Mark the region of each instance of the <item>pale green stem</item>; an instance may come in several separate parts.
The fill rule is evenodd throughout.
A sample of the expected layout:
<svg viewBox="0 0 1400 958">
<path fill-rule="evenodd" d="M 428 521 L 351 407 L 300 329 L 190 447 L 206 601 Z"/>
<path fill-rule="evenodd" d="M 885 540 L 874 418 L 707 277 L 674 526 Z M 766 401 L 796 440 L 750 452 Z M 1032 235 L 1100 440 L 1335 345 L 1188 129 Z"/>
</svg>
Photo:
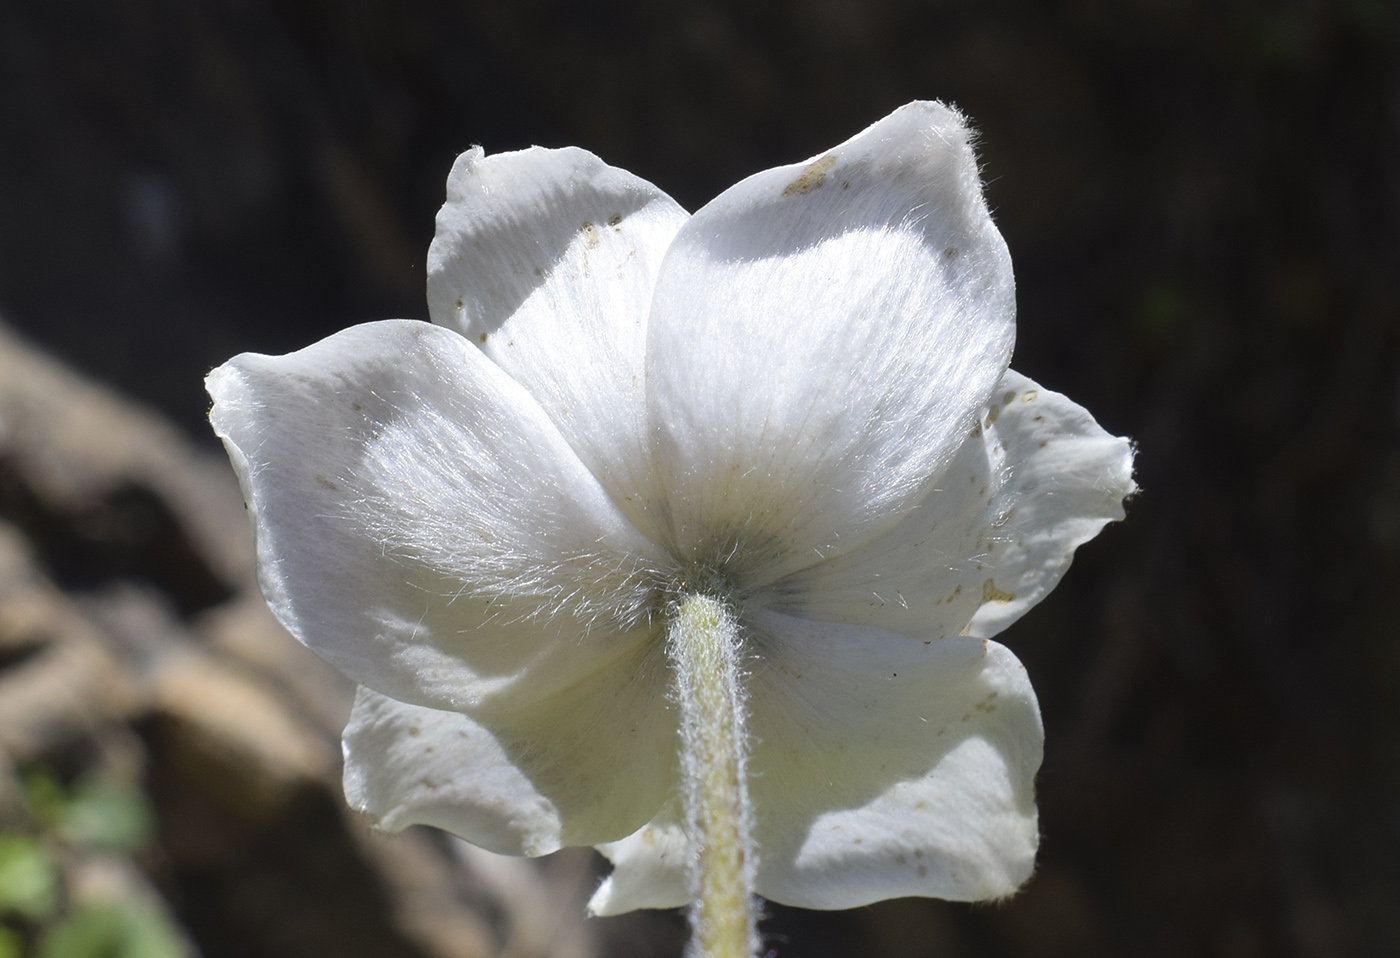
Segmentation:
<svg viewBox="0 0 1400 958">
<path fill-rule="evenodd" d="M 682 742 L 681 763 L 687 834 L 691 845 L 687 869 L 691 895 L 690 920 L 692 935 L 688 951 L 689 958 L 752 958 L 757 948 L 756 911 L 753 889 L 757 861 L 752 839 L 746 763 L 748 749 L 744 699 L 739 670 L 740 635 L 734 613 L 720 601 L 707 595 L 686 596 L 668 626 L 667 647 L 676 675 Z"/>
</svg>

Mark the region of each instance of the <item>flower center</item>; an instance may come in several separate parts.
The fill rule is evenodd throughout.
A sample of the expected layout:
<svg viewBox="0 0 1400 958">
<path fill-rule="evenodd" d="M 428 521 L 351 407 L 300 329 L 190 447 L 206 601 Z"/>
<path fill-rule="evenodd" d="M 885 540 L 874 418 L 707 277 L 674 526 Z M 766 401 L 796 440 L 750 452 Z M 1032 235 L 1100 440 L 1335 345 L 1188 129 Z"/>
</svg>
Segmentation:
<svg viewBox="0 0 1400 958">
<path fill-rule="evenodd" d="M 702 545 L 687 549 L 672 548 L 672 566 L 663 573 L 665 584 L 662 589 L 667 614 L 673 614 L 686 599 L 696 596 L 710 596 L 720 601 L 732 612 L 737 622 L 742 622 L 747 611 L 768 601 L 773 590 L 772 583 L 765 579 L 763 573 L 775 565 L 775 559 L 785 551 L 776 538 L 747 529 L 744 533 L 731 533 L 715 536 Z"/>
</svg>

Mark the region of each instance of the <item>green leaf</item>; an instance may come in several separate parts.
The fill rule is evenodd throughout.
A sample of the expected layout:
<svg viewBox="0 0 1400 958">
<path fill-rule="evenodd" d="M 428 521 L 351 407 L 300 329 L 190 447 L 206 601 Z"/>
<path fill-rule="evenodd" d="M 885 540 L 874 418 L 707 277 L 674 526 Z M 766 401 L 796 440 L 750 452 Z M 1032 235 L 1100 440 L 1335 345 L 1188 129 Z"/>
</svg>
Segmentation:
<svg viewBox="0 0 1400 958">
<path fill-rule="evenodd" d="M 23 941 L 19 934 L 8 928 L 0 926 L 0 958 L 23 958 Z"/>
<path fill-rule="evenodd" d="M 8 833 L 0 833 L 0 913 L 14 913 L 33 920 L 40 920 L 52 914 L 58 906 L 59 878 L 56 867 L 42 847 L 33 839 Z"/>
<path fill-rule="evenodd" d="M 162 914 L 152 907 L 141 902 L 123 902 L 119 904 L 83 907 L 45 936 L 37 952 L 37 958 L 184 958 L 186 951 L 179 935 Z"/>
<path fill-rule="evenodd" d="M 60 826 L 64 835 L 76 844 L 102 849 L 128 851 L 139 848 L 148 842 L 153 823 L 153 815 L 144 797 L 139 791 L 93 782 L 79 786 L 62 812 Z"/>
<path fill-rule="evenodd" d="M 63 786 L 52 772 L 45 767 L 30 768 L 23 776 L 23 787 L 29 808 L 41 825 L 46 828 L 54 826 L 61 818 L 67 799 Z"/>
</svg>

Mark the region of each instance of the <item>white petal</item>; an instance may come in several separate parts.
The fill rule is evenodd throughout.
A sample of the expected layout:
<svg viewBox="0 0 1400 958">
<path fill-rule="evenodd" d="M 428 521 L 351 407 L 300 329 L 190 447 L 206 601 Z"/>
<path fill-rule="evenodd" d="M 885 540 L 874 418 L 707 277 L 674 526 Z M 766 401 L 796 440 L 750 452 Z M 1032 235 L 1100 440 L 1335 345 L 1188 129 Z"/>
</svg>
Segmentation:
<svg viewBox="0 0 1400 958">
<path fill-rule="evenodd" d="M 982 197 L 969 131 L 958 113 L 938 103 L 913 103 L 809 163 L 774 169 L 748 178 L 699 211 L 679 232 L 661 268 L 648 334 L 648 402 L 678 545 L 700 559 L 742 541 L 752 555 L 769 545 L 762 567 L 769 580 L 867 542 L 913 507 L 948 466 L 1008 362 L 1014 339 L 1014 286 L 1009 256 Z"/>
<path fill-rule="evenodd" d="M 590 900 L 588 907 L 591 914 L 601 916 L 615 915 L 642 908 L 670 908 L 685 906 L 689 900 L 685 868 L 690 847 L 681 825 L 678 800 L 672 800 L 645 826 L 621 841 L 601 845 L 597 847 L 613 864 L 613 871 L 602 883 Z"/>
<path fill-rule="evenodd" d="M 941 639 L 959 635 L 982 602 L 988 520 L 987 506 L 995 491 L 989 460 L 980 435 L 969 438 L 926 498 L 893 529 L 860 548 L 791 575 L 774 585 L 772 609 L 799 617 L 882 629 L 921 639 Z"/>
<path fill-rule="evenodd" d="M 559 809 L 563 825 L 562 840 L 566 846 L 584 846 L 620 840 L 649 821 L 677 789 L 678 719 L 669 699 L 670 673 L 659 634 L 655 640 L 634 648 L 608 665 L 553 695 L 506 714 L 491 716 L 491 725 L 503 747 L 534 784 Z"/>
<path fill-rule="evenodd" d="M 751 727 L 755 739 L 751 785 L 759 850 L 758 892 L 774 900 L 807 908 L 849 908 L 892 897 L 916 895 L 973 901 L 1008 894 L 1030 875 L 1038 838 L 1032 781 L 1040 762 L 1043 736 L 1037 702 L 1023 667 L 1007 649 L 995 643 L 964 637 L 926 643 L 883 632 L 803 621 L 769 612 L 754 616 L 755 646 L 763 651 L 750 679 Z"/>
<path fill-rule="evenodd" d="M 486 156 L 479 147 L 461 155 L 452 169 L 428 259 L 428 299 L 432 321 L 459 330 L 533 394 L 584 462 L 636 523 L 651 493 L 645 453 L 643 360 L 647 317 L 661 257 L 689 214 L 654 186 L 580 149 L 540 149 Z"/>
<path fill-rule="evenodd" d="M 970 622 L 969 634 L 981 637 L 995 636 L 1045 597 L 1068 568 L 1076 548 L 1096 536 L 1106 523 L 1124 518 L 1123 499 L 1137 489 L 1132 477 L 1133 450 L 1130 441 L 1107 434 L 1087 411 L 1063 395 L 1043 388 L 1015 371 L 1008 371 L 984 414 L 983 440 L 996 477 L 996 492 L 986 509 L 985 526 L 989 528 L 982 604 Z"/>
<path fill-rule="evenodd" d="M 1096 535 L 1106 522 L 1123 518 L 1122 498 L 1132 491 L 1130 443 L 1106 434 L 1082 407 L 1008 369 L 956 459 L 917 508 L 895 528 L 864 547 L 790 576 L 774 586 L 774 608 L 794 615 L 880 628 L 919 638 L 943 638 L 964 631 L 980 638 L 994 635 L 1044 597 L 1068 567 L 1075 548 Z"/>
<path fill-rule="evenodd" d="M 652 547 L 626 522 L 525 390 L 454 332 L 421 322 L 391 321 L 354 327 L 286 357 L 243 354 L 213 372 L 206 383 L 215 401 L 210 417 L 240 476 L 254 524 L 262 588 L 271 608 L 290 632 L 353 679 L 402 701 L 456 710 L 505 705 L 513 709 L 558 690 L 655 640 L 642 618 L 649 593 L 644 562 Z"/>
<path fill-rule="evenodd" d="M 417 823 L 441 828 L 489 850 L 504 854 L 544 855 L 561 847 L 560 812 L 509 759 L 491 732 L 461 714 L 402 703 L 361 686 L 344 733 L 344 788 L 349 805 L 370 816 L 376 827 L 395 832 Z"/>
<path fill-rule="evenodd" d="M 637 649 L 573 685 L 523 707 L 470 716 L 401 703 L 362 687 L 345 737 L 347 797 L 351 804 L 374 817 L 380 827 L 396 830 L 418 822 L 438 826 L 495 852 L 540 855 L 564 846 L 580 846 L 621 839 L 649 820 L 675 790 L 677 723 L 666 696 L 668 675 L 660 642 Z"/>
</svg>

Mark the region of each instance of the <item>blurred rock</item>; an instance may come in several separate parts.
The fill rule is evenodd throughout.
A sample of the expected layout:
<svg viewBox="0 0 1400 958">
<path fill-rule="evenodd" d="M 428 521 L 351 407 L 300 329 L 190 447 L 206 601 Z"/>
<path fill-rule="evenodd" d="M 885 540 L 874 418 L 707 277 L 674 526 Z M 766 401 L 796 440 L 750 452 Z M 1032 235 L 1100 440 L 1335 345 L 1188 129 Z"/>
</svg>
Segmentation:
<svg viewBox="0 0 1400 958">
<path fill-rule="evenodd" d="M 494 854 L 454 838 L 451 843 L 461 858 L 468 863 L 475 877 L 494 892 L 495 897 L 508 905 L 505 924 L 506 934 L 500 956 L 506 958 L 548 954 L 557 958 L 596 958 L 599 954 L 592 929 L 587 924 L 586 904 L 597 883 L 593 880 L 589 849 L 566 848 L 546 861 L 543 868 L 531 860 Z"/>
<path fill-rule="evenodd" d="M 24 344 L 0 325 L 0 513 L 23 530 L 51 573 L 64 585 L 89 586 L 110 578 L 145 579 L 164 590 L 185 613 L 222 602 L 247 581 L 254 562 L 234 478 L 218 460 L 195 454 L 173 429 L 151 414 L 124 403 Z"/>
<path fill-rule="evenodd" d="M 323 729 L 336 743 L 347 719 L 354 691 L 353 683 L 335 670 L 327 667 L 300 643 L 292 641 L 272 615 L 256 590 L 246 590 L 232 600 L 204 612 L 192 624 L 201 639 L 211 647 L 246 664 L 276 688 L 283 701 L 318 728 Z"/>
<path fill-rule="evenodd" d="M 60 747 L 102 736 L 103 726 L 128 721 L 141 710 L 141 693 L 99 635 L 37 570 L 21 536 L 10 526 L 0 521 L 0 746 L 16 764 L 34 763 Z"/>
<path fill-rule="evenodd" d="M 161 761 L 160 775 L 165 778 L 170 801 L 189 807 L 165 833 L 166 849 L 180 861 L 201 866 L 217 865 L 239 855 L 250 838 L 266 831 L 286 813 L 288 804 L 307 784 L 326 781 L 336 758 L 325 742 L 286 709 L 267 686 L 205 655 L 187 653 L 172 655 L 153 681 L 152 709 L 145 731 Z"/>
</svg>

